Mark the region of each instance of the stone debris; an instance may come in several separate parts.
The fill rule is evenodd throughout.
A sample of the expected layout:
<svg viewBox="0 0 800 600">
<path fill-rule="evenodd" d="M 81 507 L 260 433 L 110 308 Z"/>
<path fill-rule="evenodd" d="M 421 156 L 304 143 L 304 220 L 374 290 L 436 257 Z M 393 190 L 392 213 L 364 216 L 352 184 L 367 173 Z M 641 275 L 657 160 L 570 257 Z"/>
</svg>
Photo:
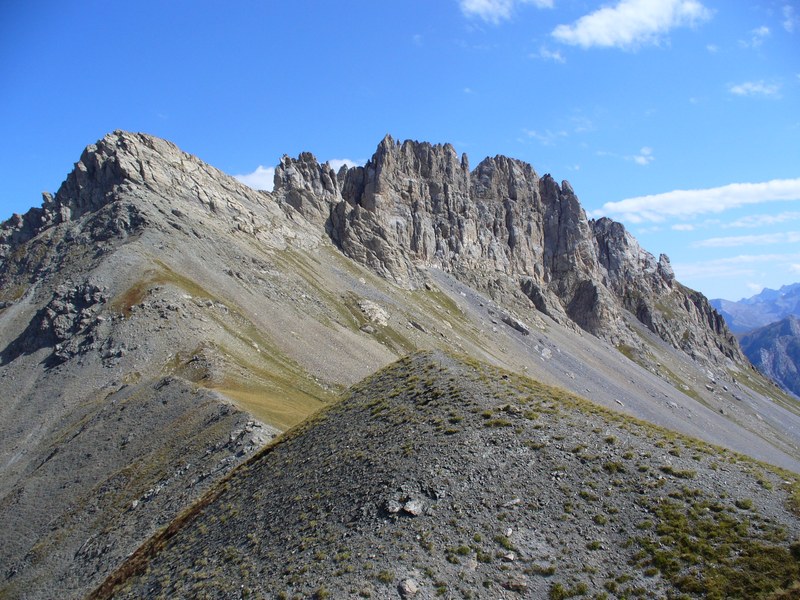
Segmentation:
<svg viewBox="0 0 800 600">
<path fill-rule="evenodd" d="M 398 586 L 398 592 L 402 598 L 413 598 L 419 591 L 419 586 L 417 582 L 412 578 L 408 578 L 401 581 Z"/>
</svg>

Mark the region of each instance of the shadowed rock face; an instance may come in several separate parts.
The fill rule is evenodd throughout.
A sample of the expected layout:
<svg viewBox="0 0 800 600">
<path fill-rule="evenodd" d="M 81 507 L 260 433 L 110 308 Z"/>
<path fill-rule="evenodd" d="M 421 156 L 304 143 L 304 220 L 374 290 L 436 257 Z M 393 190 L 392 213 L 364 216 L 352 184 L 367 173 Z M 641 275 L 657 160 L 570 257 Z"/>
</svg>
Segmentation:
<svg viewBox="0 0 800 600">
<path fill-rule="evenodd" d="M 484 159 L 471 173 L 466 155 L 459 157 L 452 146 L 406 141 L 400 144 L 387 135 L 368 164 L 342 171 L 337 175 L 306 152 L 296 159 L 284 157 L 276 172 L 275 195 L 326 228 L 333 241 L 348 256 L 390 280 L 412 289 L 422 282 L 420 269 L 435 267 L 461 276 L 474 285 L 490 276 L 501 276 L 509 288 L 521 290 L 538 310 L 561 322 L 572 323 L 591 333 L 618 343 L 638 345 L 622 322 L 620 311 L 627 311 L 670 344 L 710 363 L 743 358 L 733 337 L 702 296 L 677 284 L 667 256 L 655 257 L 642 249 L 621 224 L 606 218 L 595 221 L 588 220 L 572 187 L 565 181 L 560 185 L 549 175 L 540 178 L 529 164 L 502 156 Z"/>
</svg>

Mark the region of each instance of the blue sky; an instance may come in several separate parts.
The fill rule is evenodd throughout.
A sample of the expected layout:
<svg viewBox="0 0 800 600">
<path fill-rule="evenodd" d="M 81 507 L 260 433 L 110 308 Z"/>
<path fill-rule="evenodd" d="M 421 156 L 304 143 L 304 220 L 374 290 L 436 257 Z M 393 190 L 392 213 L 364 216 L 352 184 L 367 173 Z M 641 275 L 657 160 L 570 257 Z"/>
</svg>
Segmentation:
<svg viewBox="0 0 800 600">
<path fill-rule="evenodd" d="M 263 187 L 280 155 L 311 151 L 321 160 L 365 162 L 383 136 L 451 143 L 475 165 L 487 155 L 504 154 L 530 162 L 539 173 L 570 181 L 590 216 L 609 216 L 624 223 L 650 253 L 670 255 L 679 280 L 711 297 L 735 299 L 800 280 L 800 3 L 796 0 L 609 0 L 459 0 L 303 1 L 280 2 L 183 0 L 122 2 L 0 1 L 0 220 L 40 204 L 40 191 L 56 191 L 84 147 L 116 128 L 161 135 L 224 171 Z"/>
</svg>

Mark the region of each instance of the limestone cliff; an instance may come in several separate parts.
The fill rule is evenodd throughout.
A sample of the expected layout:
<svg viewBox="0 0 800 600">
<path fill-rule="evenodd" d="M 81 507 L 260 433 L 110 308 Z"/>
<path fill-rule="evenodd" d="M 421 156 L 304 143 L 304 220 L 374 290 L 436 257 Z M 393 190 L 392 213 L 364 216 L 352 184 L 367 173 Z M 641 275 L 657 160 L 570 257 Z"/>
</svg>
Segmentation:
<svg viewBox="0 0 800 600">
<path fill-rule="evenodd" d="M 589 221 L 572 187 L 564 180 L 560 185 L 549 175 L 539 176 L 529 164 L 502 156 L 485 159 L 471 172 L 466 154 L 459 157 L 453 146 L 407 141 L 400 143 L 386 135 L 367 164 L 335 173 L 306 152 L 296 159 L 283 157 L 275 176 L 275 196 L 324 228 L 344 254 L 400 285 L 414 289 L 421 283 L 424 268 L 437 268 L 456 274 L 475 286 L 493 279 L 522 292 L 536 309 L 563 323 L 570 324 L 618 344 L 638 344 L 624 323 L 623 311 L 627 311 L 662 339 L 702 361 L 719 362 L 726 358 L 743 359 L 735 340 L 703 296 L 676 283 L 668 257 L 648 254 L 621 224 L 608 219 Z"/>
</svg>

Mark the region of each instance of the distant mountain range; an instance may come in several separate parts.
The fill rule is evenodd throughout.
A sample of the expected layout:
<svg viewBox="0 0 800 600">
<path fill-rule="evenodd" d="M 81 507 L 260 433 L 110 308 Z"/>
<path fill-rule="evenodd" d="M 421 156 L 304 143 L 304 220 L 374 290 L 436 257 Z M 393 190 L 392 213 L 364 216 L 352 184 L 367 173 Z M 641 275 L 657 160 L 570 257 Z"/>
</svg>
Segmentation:
<svg viewBox="0 0 800 600">
<path fill-rule="evenodd" d="M 710 300 L 711 304 L 725 319 L 730 329 L 739 337 L 742 348 L 748 358 L 761 372 L 775 381 L 784 389 L 800 396 L 800 323 L 800 283 L 782 286 L 779 290 L 765 289 L 755 296 L 735 302 L 721 299 Z"/>
<path fill-rule="evenodd" d="M 800 320 L 797 316 L 791 315 L 779 321 L 757 329 L 742 336 L 740 342 L 743 350 L 753 364 L 765 375 L 776 381 L 786 390 L 800 396 Z"/>
<path fill-rule="evenodd" d="M 752 297 L 735 301 L 716 299 L 710 301 L 711 305 L 723 316 L 730 330 L 737 335 L 749 332 L 753 330 L 776 322 L 790 315 L 800 315 L 800 282 L 782 286 L 779 290 L 765 289 L 760 293 Z"/>
</svg>

